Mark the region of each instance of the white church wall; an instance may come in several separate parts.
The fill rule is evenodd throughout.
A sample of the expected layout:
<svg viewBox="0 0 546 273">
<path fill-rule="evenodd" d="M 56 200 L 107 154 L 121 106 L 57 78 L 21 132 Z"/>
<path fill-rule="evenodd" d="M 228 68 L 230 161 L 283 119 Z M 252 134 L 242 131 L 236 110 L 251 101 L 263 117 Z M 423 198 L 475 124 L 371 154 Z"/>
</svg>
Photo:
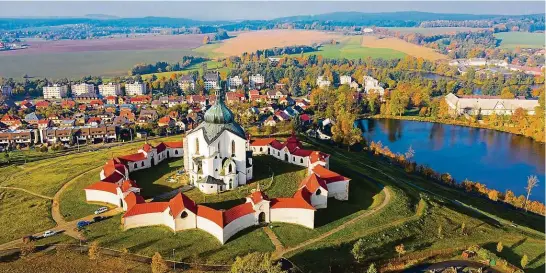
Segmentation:
<svg viewBox="0 0 546 273">
<path fill-rule="evenodd" d="M 124 218 L 124 228 L 127 229 L 139 227 L 159 225 L 163 225 L 168 227 L 174 230 L 174 223 L 168 212 L 169 209 L 166 209 L 164 212 L 150 213 L 135 215 Z"/>
<path fill-rule="evenodd" d="M 192 229 L 197 227 L 197 218 L 196 214 L 191 211 L 187 209 L 185 209 L 175 217 L 175 230 L 177 231 L 181 230 Z M 185 213 L 184 212 L 188 215 L 182 219 L 181 215 Z"/>
<path fill-rule="evenodd" d="M 349 194 L 349 183 L 348 179 L 343 181 L 331 183 L 328 184 L 328 195 L 329 197 L 333 197 L 338 200 L 348 200 Z"/>
<path fill-rule="evenodd" d="M 114 194 L 106 191 L 97 190 L 89 189 L 85 189 L 86 197 L 86 201 L 89 202 L 99 202 L 108 203 L 119 207 L 121 203 L 121 200 L 118 194 Z"/>
<path fill-rule="evenodd" d="M 223 229 L 215 223 L 203 217 L 197 216 L 197 228 L 198 228 L 210 234 L 216 238 L 223 244 L 224 244 L 223 233 Z"/>
<path fill-rule="evenodd" d="M 227 225 L 224 227 L 223 234 L 224 243 L 231 237 L 237 233 L 238 232 L 244 229 L 255 225 L 256 223 L 256 219 L 254 213 L 252 213 L 241 217 L 231 222 Z"/>
<path fill-rule="evenodd" d="M 314 227 L 314 210 L 307 209 L 293 208 L 274 208 L 270 210 L 271 222 L 283 222 L 301 225 L 313 229 Z"/>
<path fill-rule="evenodd" d="M 327 206 L 327 200 L 329 192 L 329 191 L 321 187 L 320 190 L 320 194 L 316 194 L 318 191 L 312 194 L 311 197 L 311 205 L 316 208 L 326 208 Z"/>
</svg>

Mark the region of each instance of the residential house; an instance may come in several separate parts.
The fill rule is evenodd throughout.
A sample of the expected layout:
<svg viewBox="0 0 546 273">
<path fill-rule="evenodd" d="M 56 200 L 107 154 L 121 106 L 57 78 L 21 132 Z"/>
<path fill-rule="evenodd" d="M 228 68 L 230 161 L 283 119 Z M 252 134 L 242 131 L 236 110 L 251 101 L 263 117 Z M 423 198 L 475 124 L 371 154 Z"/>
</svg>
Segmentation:
<svg viewBox="0 0 546 273">
<path fill-rule="evenodd" d="M 519 108 L 523 109 L 528 115 L 535 115 L 535 110 L 539 105 L 538 100 L 517 99 L 519 98 L 511 99 L 502 99 L 498 97 L 490 96 L 457 96 L 452 93 L 445 96 L 445 100 L 447 103 L 450 110 L 451 114 L 458 115 L 468 114 L 469 115 L 489 115 L 493 114 L 502 115 L 511 115 Z"/>
<path fill-rule="evenodd" d="M 179 79 L 178 84 L 182 91 L 187 92 L 191 91 L 195 89 L 195 80 L 193 76 L 191 75 L 182 75 Z"/>
<path fill-rule="evenodd" d="M 26 123 L 33 125 L 37 125 L 39 121 L 41 118 L 42 117 L 34 112 L 31 113 L 27 114 L 24 119 Z"/>
<path fill-rule="evenodd" d="M 154 121 L 158 119 L 158 115 L 157 111 L 153 110 L 141 110 L 140 113 L 139 117 L 146 117 Z"/>
<path fill-rule="evenodd" d="M 380 85 L 378 80 L 373 78 L 373 77 L 368 76 L 364 76 L 363 78 L 364 82 L 364 91 L 368 94 L 371 92 L 375 92 L 379 93 L 380 96 L 383 96 L 385 91 L 383 87 Z"/>
<path fill-rule="evenodd" d="M 243 80 L 240 76 L 236 75 L 238 76 L 230 77 L 228 80 L 228 85 L 230 90 L 235 90 L 243 85 Z"/>
<path fill-rule="evenodd" d="M 264 86 L 265 82 L 265 78 L 264 76 L 260 74 L 255 74 L 257 75 L 251 75 L 249 78 L 250 87 L 256 89 L 260 89 Z"/>
<path fill-rule="evenodd" d="M 8 85 L 0 85 L 0 91 L 1 95 L 6 97 L 10 97 L 12 93 L 12 87 Z"/>
<path fill-rule="evenodd" d="M 37 136 L 35 130 L 29 129 L 31 130 L 16 130 L 0 132 L 0 147 L 5 147 L 9 145 L 18 145 L 29 146 L 33 144 L 38 142 Z"/>
<path fill-rule="evenodd" d="M 242 102 L 246 100 L 246 98 L 244 94 L 237 92 L 228 92 L 226 95 L 226 103 Z"/>
<path fill-rule="evenodd" d="M 326 88 L 330 86 L 331 84 L 331 82 L 323 76 L 318 76 L 316 81 L 316 85 L 320 88 Z"/>
<path fill-rule="evenodd" d="M 161 127 L 174 127 L 175 125 L 175 121 L 169 116 L 164 116 L 158 120 L 158 126 Z"/>
<path fill-rule="evenodd" d="M 340 83 L 341 85 L 346 84 L 348 85 L 351 84 L 352 80 L 351 76 L 346 75 L 342 75 L 341 77 L 340 75 Z"/>
<path fill-rule="evenodd" d="M 100 100 L 99 95 L 92 93 L 83 93 L 85 94 L 81 94 L 74 97 L 74 100 L 79 103 L 91 103 L 89 102 L 96 100 Z"/>
</svg>

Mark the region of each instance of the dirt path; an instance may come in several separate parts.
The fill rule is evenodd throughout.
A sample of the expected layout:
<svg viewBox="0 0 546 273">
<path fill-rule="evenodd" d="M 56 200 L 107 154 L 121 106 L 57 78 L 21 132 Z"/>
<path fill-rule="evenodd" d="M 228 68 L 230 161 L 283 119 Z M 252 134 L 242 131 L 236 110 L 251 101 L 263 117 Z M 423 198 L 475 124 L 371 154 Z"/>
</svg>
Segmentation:
<svg viewBox="0 0 546 273">
<path fill-rule="evenodd" d="M 58 190 L 53 198 L 53 201 L 51 210 L 51 214 L 53 219 L 57 224 L 57 228 L 60 226 L 65 226 L 69 224 L 64 218 L 61 213 L 59 203 L 60 205 L 60 198 L 63 192 L 78 179 L 102 167 L 103 166 L 98 166 L 100 167 L 93 168 L 82 173 L 73 178 L 66 183 Z M 65 234 L 74 238 L 79 239 L 86 239 L 79 232 L 74 230 L 74 228 L 70 228 L 65 230 Z"/>
<path fill-rule="evenodd" d="M 346 227 L 356 222 L 377 212 L 382 209 L 390 202 L 391 198 L 391 193 L 389 189 L 385 187 L 383 190 L 385 194 L 385 197 L 382 203 L 378 206 L 356 217 L 333 229 L 317 237 L 310 239 L 299 244 L 293 247 L 287 248 L 280 251 L 276 251 L 273 255 L 274 258 L 278 258 L 290 252 L 292 252 L 310 245 L 344 229 Z"/>
<path fill-rule="evenodd" d="M 263 227 L 264 232 L 266 233 L 271 241 L 274 245 L 275 247 L 275 251 L 274 253 L 282 252 L 284 250 L 284 246 L 283 245 L 278 238 L 274 232 L 267 226 L 265 227 Z"/>
<path fill-rule="evenodd" d="M 37 193 L 27 190 L 23 188 L 14 187 L 6 186 L 0 186 L 0 189 L 16 190 L 25 192 L 26 193 L 42 198 L 46 199 L 53 200 L 53 198 L 48 196 Z"/>
</svg>

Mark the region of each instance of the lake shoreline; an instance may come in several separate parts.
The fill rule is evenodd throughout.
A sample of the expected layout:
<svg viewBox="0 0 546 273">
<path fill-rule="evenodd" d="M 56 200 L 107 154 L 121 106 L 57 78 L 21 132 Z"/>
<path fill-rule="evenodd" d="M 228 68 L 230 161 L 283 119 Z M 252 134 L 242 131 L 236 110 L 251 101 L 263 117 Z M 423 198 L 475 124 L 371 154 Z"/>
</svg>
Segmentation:
<svg viewBox="0 0 546 273">
<path fill-rule="evenodd" d="M 528 138 L 539 143 L 546 144 L 545 140 L 536 139 L 530 136 L 523 134 L 514 133 L 507 130 L 503 130 L 502 128 L 498 128 L 486 126 L 480 124 L 468 123 L 463 122 L 465 121 L 453 120 L 443 120 L 433 119 L 428 117 L 406 116 L 397 116 L 377 115 L 372 116 L 364 117 L 357 120 L 368 119 L 392 119 L 414 121 L 423 122 L 436 123 L 450 125 L 467 127 L 472 128 L 484 129 L 497 131 Z"/>
</svg>

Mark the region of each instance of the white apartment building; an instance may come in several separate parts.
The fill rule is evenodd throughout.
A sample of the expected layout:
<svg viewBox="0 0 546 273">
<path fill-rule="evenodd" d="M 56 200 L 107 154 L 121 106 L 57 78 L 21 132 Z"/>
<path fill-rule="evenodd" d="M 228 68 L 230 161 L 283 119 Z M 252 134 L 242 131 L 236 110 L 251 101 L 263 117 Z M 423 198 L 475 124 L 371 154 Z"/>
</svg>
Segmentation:
<svg viewBox="0 0 546 273">
<path fill-rule="evenodd" d="M 374 77 L 367 76 L 365 76 L 363 77 L 364 81 L 364 89 L 366 93 L 373 92 L 371 91 L 378 92 L 380 96 L 383 96 L 384 94 L 384 88 L 380 86 L 380 85 L 378 80 L 373 78 Z"/>
<path fill-rule="evenodd" d="M 263 75 L 260 74 L 256 74 L 249 77 L 249 81 L 252 88 L 263 85 L 265 83 L 265 79 Z"/>
<path fill-rule="evenodd" d="M 317 79 L 316 83 L 318 87 L 322 88 L 329 87 L 331 83 L 329 80 L 325 79 L 325 77 L 323 76 L 318 76 Z"/>
<path fill-rule="evenodd" d="M 352 81 L 352 80 L 351 76 L 345 75 L 344 76 L 340 76 L 340 84 L 345 84 L 350 85 Z"/>
<path fill-rule="evenodd" d="M 228 80 L 228 84 L 230 89 L 235 89 L 243 85 L 243 80 L 242 78 L 238 76 L 233 76 L 235 77 L 230 77 Z"/>
<path fill-rule="evenodd" d="M 132 84 L 126 83 L 125 86 L 125 92 L 127 96 L 134 96 L 145 95 L 147 91 L 146 90 L 146 84 L 144 83 L 136 82 Z"/>
<path fill-rule="evenodd" d="M 220 78 L 218 73 L 217 72 L 214 72 L 210 73 L 206 73 L 204 76 L 204 87 L 206 91 L 213 89 L 220 89 Z"/>
<path fill-rule="evenodd" d="M 11 96 L 12 92 L 12 87 L 8 85 L 2 85 L 1 84 L 0 89 L 2 95 L 7 97 Z"/>
<path fill-rule="evenodd" d="M 90 94 L 96 94 L 94 85 L 93 84 L 81 83 L 79 84 L 73 84 L 71 87 L 72 92 L 72 96 L 78 96 L 80 95 L 89 93 Z"/>
<path fill-rule="evenodd" d="M 99 94 L 103 96 L 103 97 L 112 96 L 116 96 L 121 95 L 121 87 L 119 83 L 113 83 L 111 82 L 107 84 L 103 84 L 98 86 L 99 92 Z"/>
<path fill-rule="evenodd" d="M 55 85 L 47 86 L 43 87 L 43 93 L 44 99 L 56 99 L 65 98 L 67 95 L 68 90 L 68 86 L 67 85 L 63 85 L 53 84 Z"/>
</svg>

